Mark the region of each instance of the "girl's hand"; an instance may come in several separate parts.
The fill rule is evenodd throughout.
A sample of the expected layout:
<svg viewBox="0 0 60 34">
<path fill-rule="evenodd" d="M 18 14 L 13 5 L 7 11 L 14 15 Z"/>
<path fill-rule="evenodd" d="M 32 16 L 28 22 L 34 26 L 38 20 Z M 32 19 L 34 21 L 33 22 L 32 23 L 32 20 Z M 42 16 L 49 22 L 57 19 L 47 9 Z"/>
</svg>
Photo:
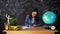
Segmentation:
<svg viewBox="0 0 60 34">
<path fill-rule="evenodd" d="M 33 27 L 36 27 L 35 23 L 34 25 L 33 23 Z"/>
</svg>

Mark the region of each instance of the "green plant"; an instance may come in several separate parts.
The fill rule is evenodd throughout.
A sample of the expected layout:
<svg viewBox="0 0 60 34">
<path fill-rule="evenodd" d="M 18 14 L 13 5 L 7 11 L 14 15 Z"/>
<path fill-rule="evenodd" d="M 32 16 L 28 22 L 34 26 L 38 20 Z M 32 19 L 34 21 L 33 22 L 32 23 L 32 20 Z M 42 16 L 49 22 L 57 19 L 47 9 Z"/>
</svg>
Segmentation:
<svg viewBox="0 0 60 34">
<path fill-rule="evenodd" d="M 17 24 L 16 23 L 16 19 L 11 19 L 10 22 L 11 27 L 12 26 L 16 26 Z"/>
</svg>

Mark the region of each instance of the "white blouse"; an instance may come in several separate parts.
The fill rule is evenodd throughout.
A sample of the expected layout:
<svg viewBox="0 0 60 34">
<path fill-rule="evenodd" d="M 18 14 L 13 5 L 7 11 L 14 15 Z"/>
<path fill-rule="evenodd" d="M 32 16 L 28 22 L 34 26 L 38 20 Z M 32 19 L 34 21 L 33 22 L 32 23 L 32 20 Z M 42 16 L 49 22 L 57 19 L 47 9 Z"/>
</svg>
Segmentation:
<svg viewBox="0 0 60 34">
<path fill-rule="evenodd" d="M 35 21 L 35 18 L 32 18 L 32 25 Z"/>
</svg>

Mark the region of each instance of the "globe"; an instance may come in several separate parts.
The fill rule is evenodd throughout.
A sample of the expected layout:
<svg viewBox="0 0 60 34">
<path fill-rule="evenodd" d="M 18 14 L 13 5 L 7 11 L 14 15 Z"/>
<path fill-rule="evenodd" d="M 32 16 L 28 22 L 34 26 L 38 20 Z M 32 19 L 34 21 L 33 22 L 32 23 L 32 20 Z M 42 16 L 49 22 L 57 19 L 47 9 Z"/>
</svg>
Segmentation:
<svg viewBox="0 0 60 34">
<path fill-rule="evenodd" d="M 45 12 L 42 16 L 42 19 L 45 24 L 53 24 L 55 22 L 56 18 L 56 14 L 54 12 L 48 11 L 49 12 Z"/>
</svg>

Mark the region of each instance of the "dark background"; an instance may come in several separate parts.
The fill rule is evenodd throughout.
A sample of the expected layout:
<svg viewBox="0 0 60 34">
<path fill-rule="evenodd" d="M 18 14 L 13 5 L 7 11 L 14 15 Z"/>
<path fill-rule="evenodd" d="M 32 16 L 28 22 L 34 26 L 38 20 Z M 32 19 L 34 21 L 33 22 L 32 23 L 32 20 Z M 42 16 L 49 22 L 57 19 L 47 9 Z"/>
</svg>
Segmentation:
<svg viewBox="0 0 60 34">
<path fill-rule="evenodd" d="M 58 16 L 60 12 L 59 7 L 60 9 L 59 3 L 60 1 L 58 0 L 0 0 L 0 15 L 5 16 L 7 14 L 11 16 L 11 17 L 16 19 L 17 23 L 17 25 L 23 25 L 24 24 L 25 16 L 31 12 L 34 8 L 37 8 L 39 13 L 40 18 L 41 17 L 43 13 L 49 10 L 55 12 L 57 16 Z M 5 18 L 5 20 L 6 20 L 6 19 Z"/>
<path fill-rule="evenodd" d="M 24 25 L 25 17 L 25 16 L 31 12 L 34 8 L 37 8 L 38 10 L 40 19 L 42 23 L 43 23 L 41 19 L 41 17 L 43 14 L 44 13 L 49 10 L 49 11 L 53 11 L 57 16 L 57 18 L 55 22 L 55 26 L 56 26 L 59 31 L 60 29 L 59 30 L 60 24 L 60 22 L 59 24 L 60 20 L 60 5 L 59 7 L 60 3 L 60 0 L 0 0 L 0 22 L 0 26 L 2 26 L 1 24 L 3 24 L 3 22 L 7 22 L 7 20 L 5 16 L 7 14 L 11 16 L 11 17 L 16 19 L 17 26 L 18 25 Z M 1 28 L 0 30 L 2 30 Z M 3 28 L 4 27 L 2 27 L 2 28 Z"/>
</svg>

